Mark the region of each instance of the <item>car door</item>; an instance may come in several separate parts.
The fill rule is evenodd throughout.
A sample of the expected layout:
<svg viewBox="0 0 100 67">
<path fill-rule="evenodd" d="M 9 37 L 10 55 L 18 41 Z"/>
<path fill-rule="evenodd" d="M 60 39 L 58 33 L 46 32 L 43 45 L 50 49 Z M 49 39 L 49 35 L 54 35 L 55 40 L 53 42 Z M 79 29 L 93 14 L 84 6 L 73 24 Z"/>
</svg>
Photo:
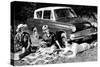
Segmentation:
<svg viewBox="0 0 100 67">
<path fill-rule="evenodd" d="M 53 25 L 49 24 L 52 23 L 52 11 L 50 10 L 44 10 L 43 12 L 43 16 L 38 25 L 39 25 L 39 28 L 41 28 L 41 32 L 42 32 L 42 29 L 43 25 L 48 25 L 49 27 L 49 28 Z M 41 33 L 41 34 L 42 34 L 43 33 Z"/>
<path fill-rule="evenodd" d="M 66 23 L 60 22 L 53 20 L 53 14 L 51 10 L 44 10 L 43 17 L 44 18 L 40 21 L 41 23 L 41 27 L 44 25 L 48 25 L 50 30 L 50 31 L 54 32 L 59 31 L 63 31 L 61 30 L 65 31 L 63 30 L 69 30 L 67 27 L 72 25 L 68 24 L 66 26 Z"/>
<path fill-rule="evenodd" d="M 56 32 L 59 28 L 60 27 L 56 27 L 55 24 L 55 20 L 53 20 L 53 14 L 52 10 L 44 10 L 43 13 L 43 19 L 39 22 L 41 23 L 40 26 L 42 27 L 44 25 L 48 25 L 49 28 L 51 32 Z"/>
</svg>

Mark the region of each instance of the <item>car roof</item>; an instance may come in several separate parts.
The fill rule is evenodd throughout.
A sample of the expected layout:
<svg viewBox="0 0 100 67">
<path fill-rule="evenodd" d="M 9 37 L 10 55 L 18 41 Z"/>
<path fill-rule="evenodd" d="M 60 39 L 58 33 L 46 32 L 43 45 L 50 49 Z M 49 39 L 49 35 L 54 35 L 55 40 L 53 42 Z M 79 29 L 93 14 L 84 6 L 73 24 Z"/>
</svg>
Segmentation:
<svg viewBox="0 0 100 67">
<path fill-rule="evenodd" d="M 46 10 L 51 10 L 64 8 L 72 8 L 70 7 L 65 7 L 61 6 L 63 7 L 59 6 L 55 6 L 51 7 L 45 7 L 34 10 L 37 12 L 37 11 Z"/>
</svg>

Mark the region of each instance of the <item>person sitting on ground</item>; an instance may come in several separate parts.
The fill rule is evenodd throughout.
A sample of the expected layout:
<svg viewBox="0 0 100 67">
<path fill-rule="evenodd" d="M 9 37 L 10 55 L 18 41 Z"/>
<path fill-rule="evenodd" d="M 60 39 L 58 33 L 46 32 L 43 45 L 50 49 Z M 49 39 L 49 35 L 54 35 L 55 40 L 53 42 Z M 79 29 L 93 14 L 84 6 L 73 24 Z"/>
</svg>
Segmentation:
<svg viewBox="0 0 100 67">
<path fill-rule="evenodd" d="M 40 45 L 39 35 L 36 27 L 32 27 L 32 35 L 31 33 L 30 38 L 31 44 L 30 44 L 28 49 L 27 50 L 27 51 L 20 55 L 20 57 L 21 59 L 30 54 L 30 53 L 34 53 L 39 49 Z"/>
<path fill-rule="evenodd" d="M 20 55 L 24 53 L 28 50 L 31 43 L 30 36 L 30 34 L 29 33 L 25 31 L 25 28 L 28 26 L 25 24 L 19 24 L 17 27 L 17 31 L 16 29 L 17 33 L 15 36 L 14 43 L 15 47 L 15 51 L 16 51 L 14 55 L 15 55 L 16 58 L 20 59 Z M 15 60 L 16 60 L 16 59 L 15 58 Z"/>
<path fill-rule="evenodd" d="M 57 54 L 60 54 L 62 51 L 66 46 L 63 40 L 66 38 L 67 39 L 65 36 L 67 35 L 65 33 L 67 32 L 63 31 L 56 31 L 55 40 L 58 42 L 55 42 L 59 44 L 58 47 L 59 45 L 59 49 L 56 50 Z"/>
<path fill-rule="evenodd" d="M 30 48 L 32 52 L 33 50 L 33 52 L 38 50 L 39 49 L 41 40 L 38 38 L 40 37 L 38 33 L 38 31 L 36 27 L 32 27 L 32 33 L 31 36 L 30 34 L 31 38 L 32 43 Z"/>
<path fill-rule="evenodd" d="M 43 38 L 42 36 L 43 40 L 44 42 L 45 40 L 46 44 L 45 46 L 47 47 L 51 47 L 53 45 L 57 46 L 56 47 L 56 48 L 60 48 L 59 47 L 56 42 L 55 37 L 55 35 L 52 31 L 51 33 L 48 27 L 48 25 L 44 25 L 42 28 L 43 32 Z"/>
<path fill-rule="evenodd" d="M 16 52 L 20 51 L 22 47 L 21 44 L 21 36 L 23 32 L 23 24 L 19 24 L 17 27 L 16 31 L 17 33 L 14 38 L 14 52 Z"/>
<path fill-rule="evenodd" d="M 28 50 L 30 45 L 31 45 L 31 41 L 30 34 L 26 29 L 28 27 L 25 23 L 23 26 L 24 30 L 23 28 L 24 31 L 22 32 L 21 39 L 22 46 L 26 49 L 24 50 Z"/>
<path fill-rule="evenodd" d="M 66 32 L 62 31 L 56 31 L 56 37 L 55 37 L 57 41 L 58 41 L 61 48 L 65 48 L 65 45 L 62 40 L 63 40 L 63 38 L 62 34 Z"/>
</svg>

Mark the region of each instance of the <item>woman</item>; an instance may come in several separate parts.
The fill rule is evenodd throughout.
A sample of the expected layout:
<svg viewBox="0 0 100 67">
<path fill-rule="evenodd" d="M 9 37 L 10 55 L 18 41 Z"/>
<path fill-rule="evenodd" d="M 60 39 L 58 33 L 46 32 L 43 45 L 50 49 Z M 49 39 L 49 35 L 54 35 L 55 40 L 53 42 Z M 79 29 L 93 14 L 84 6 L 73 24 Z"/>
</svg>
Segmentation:
<svg viewBox="0 0 100 67">
<path fill-rule="evenodd" d="M 31 52 L 35 52 L 39 49 L 41 40 L 39 39 L 39 35 L 36 27 L 32 27 L 32 34 L 30 35 L 32 44 L 31 43 L 30 50 Z"/>
</svg>

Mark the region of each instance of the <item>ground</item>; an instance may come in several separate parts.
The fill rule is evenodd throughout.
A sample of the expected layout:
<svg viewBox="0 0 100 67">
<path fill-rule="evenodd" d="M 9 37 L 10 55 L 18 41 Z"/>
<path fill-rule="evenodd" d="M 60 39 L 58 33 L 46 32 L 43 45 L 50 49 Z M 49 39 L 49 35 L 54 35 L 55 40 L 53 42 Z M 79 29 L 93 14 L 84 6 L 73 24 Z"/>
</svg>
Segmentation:
<svg viewBox="0 0 100 67">
<path fill-rule="evenodd" d="M 46 63 L 47 64 L 52 64 L 63 63 L 76 62 L 82 62 L 93 61 L 97 61 L 97 47 L 93 47 L 95 48 L 92 48 L 83 52 L 82 52 L 78 54 L 77 55 L 75 58 L 70 58 L 70 59 L 62 57 L 60 57 L 60 56 L 53 60 Z M 29 65 L 29 64 L 22 61 L 14 61 L 15 65 L 21 66 L 22 65 Z M 36 63 L 34 64 L 38 65 L 36 64 L 41 64 L 46 60 L 41 60 Z M 48 59 L 49 59 L 49 58 L 48 57 Z"/>
</svg>

